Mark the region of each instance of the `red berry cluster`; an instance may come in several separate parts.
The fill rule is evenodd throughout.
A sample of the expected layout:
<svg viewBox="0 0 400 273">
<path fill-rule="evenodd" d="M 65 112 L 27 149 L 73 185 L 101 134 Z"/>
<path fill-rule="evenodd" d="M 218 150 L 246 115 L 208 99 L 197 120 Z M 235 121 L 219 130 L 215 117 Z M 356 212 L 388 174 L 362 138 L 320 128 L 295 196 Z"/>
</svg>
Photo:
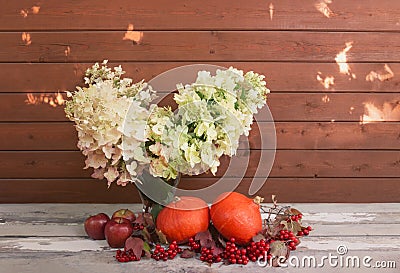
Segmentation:
<svg viewBox="0 0 400 273">
<path fill-rule="evenodd" d="M 294 234 L 292 231 L 285 230 L 281 230 L 279 233 L 279 237 L 278 235 L 279 240 L 284 241 L 286 241 L 288 246 L 290 250 L 296 250 L 296 246 L 299 244 L 299 240 L 298 239 Z"/>
<path fill-rule="evenodd" d="M 118 262 L 122 262 L 139 261 L 140 259 L 140 257 L 136 257 L 136 256 L 133 252 L 131 248 L 129 251 L 125 251 L 117 250 L 116 255 L 116 259 Z"/>
<path fill-rule="evenodd" d="M 253 262 L 257 261 L 259 257 L 263 258 L 267 256 L 269 260 L 271 255 L 272 254 L 268 254 L 269 248 L 270 250 L 270 244 L 265 240 L 263 239 L 258 242 L 251 242 L 249 246 L 246 247 L 247 254 L 250 260 Z"/>
<path fill-rule="evenodd" d="M 307 227 L 302 229 L 302 231 L 298 231 L 297 236 L 305 236 L 309 235 L 309 232 L 312 231 L 312 227 L 310 226 Z"/>
<path fill-rule="evenodd" d="M 133 230 L 143 230 L 144 229 L 144 225 L 142 224 L 137 223 L 133 223 Z"/>
<path fill-rule="evenodd" d="M 303 215 L 302 214 L 298 214 L 296 215 L 291 215 L 290 217 L 287 221 L 287 222 L 294 221 L 299 222 L 297 221 L 301 220 Z"/>
<path fill-rule="evenodd" d="M 215 255 L 213 254 L 214 248 L 208 248 L 204 247 L 201 249 L 201 253 L 200 260 L 205 262 L 212 263 L 218 263 L 222 261 L 222 259 L 220 255 Z"/>
<path fill-rule="evenodd" d="M 231 264 L 247 264 L 249 260 L 247 256 L 246 255 L 247 251 L 245 249 L 240 249 L 236 246 L 235 242 L 235 238 L 230 238 L 230 239 L 226 244 L 225 248 L 221 256 Z M 243 250 L 243 254 L 242 255 L 242 250 Z"/>
<path fill-rule="evenodd" d="M 163 248 L 160 244 L 157 244 L 151 256 L 151 258 L 152 258 L 157 261 L 161 260 L 166 261 L 169 259 L 174 259 L 178 253 L 182 253 L 183 251 L 183 249 L 182 249 L 178 246 L 176 241 L 174 241 L 169 245 L 168 249 Z"/>
<path fill-rule="evenodd" d="M 197 252 L 197 253 L 200 252 L 201 248 L 199 241 L 195 241 L 193 237 L 189 238 L 188 244 L 190 248 L 190 250 Z"/>
</svg>

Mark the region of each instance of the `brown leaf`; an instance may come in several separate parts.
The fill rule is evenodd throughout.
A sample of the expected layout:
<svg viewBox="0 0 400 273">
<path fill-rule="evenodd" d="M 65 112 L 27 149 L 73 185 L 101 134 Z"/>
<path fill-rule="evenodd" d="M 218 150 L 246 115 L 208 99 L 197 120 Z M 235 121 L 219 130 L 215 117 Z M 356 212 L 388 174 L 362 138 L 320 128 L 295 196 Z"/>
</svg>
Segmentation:
<svg viewBox="0 0 400 273">
<path fill-rule="evenodd" d="M 279 227 L 281 227 L 281 229 L 288 230 L 289 229 L 288 224 L 289 223 L 285 220 L 283 220 L 282 222 L 281 220 Z"/>
<path fill-rule="evenodd" d="M 145 222 L 145 225 L 150 226 L 155 226 L 155 224 L 153 220 L 153 216 L 149 213 L 143 213 L 143 217 Z"/>
<path fill-rule="evenodd" d="M 302 230 L 301 224 L 295 221 L 292 221 L 290 225 L 289 224 L 290 228 L 289 230 L 291 230 L 294 234 L 298 234 L 296 233 Z"/>
<path fill-rule="evenodd" d="M 215 246 L 214 248 L 213 255 L 221 255 L 219 254 L 223 253 L 224 249 L 220 247 Z"/>
<path fill-rule="evenodd" d="M 142 239 L 135 237 L 130 237 L 126 240 L 125 245 L 125 251 L 132 249 L 132 250 L 136 257 L 141 257 L 144 245 L 144 241 Z"/>
<path fill-rule="evenodd" d="M 200 241 L 200 245 L 203 247 L 208 247 L 206 248 L 215 247 L 215 242 L 213 242 L 213 239 L 211 234 L 207 229 L 206 231 L 197 233 L 195 236 L 195 240 L 198 241 L 196 240 Z"/>
<path fill-rule="evenodd" d="M 298 210 L 294 208 L 289 208 L 288 210 L 289 214 L 293 215 L 297 215 L 302 213 Z"/>
<path fill-rule="evenodd" d="M 132 223 L 142 224 L 144 225 L 145 224 L 145 220 L 143 214 L 145 213 L 139 213 L 134 222 Z"/>
<path fill-rule="evenodd" d="M 152 238 L 150 233 L 147 228 L 146 226 L 141 232 L 145 240 L 145 241 L 150 242 L 152 242 Z"/>
<path fill-rule="evenodd" d="M 225 248 L 226 246 L 226 242 L 221 235 L 220 237 L 219 235 L 218 240 L 218 241 L 220 244 L 221 245 Z"/>
<path fill-rule="evenodd" d="M 180 256 L 181 258 L 185 258 L 185 259 L 189 258 L 193 258 L 196 254 L 195 252 L 190 250 L 191 249 L 184 249 Z"/>
<path fill-rule="evenodd" d="M 289 256 L 290 251 L 288 247 L 286 246 L 285 242 L 281 241 L 275 241 L 270 244 L 270 252 L 273 258 L 272 261 L 272 266 L 276 267 L 279 266 L 278 261 L 278 259 L 281 259 L 281 257 L 285 257 L 287 259 Z M 280 263 L 282 263 L 285 261 L 279 260 Z"/>
<path fill-rule="evenodd" d="M 275 218 L 273 223 L 275 224 L 273 225 L 278 225 L 278 223 L 280 223 L 282 221 L 287 221 L 289 219 L 289 215 L 277 215 Z"/>
<path fill-rule="evenodd" d="M 280 219 L 284 219 L 282 217 L 278 217 L 273 221 L 272 225 L 269 225 L 268 228 L 268 235 L 271 237 L 276 237 L 285 225 L 281 224 L 283 222 L 287 223 L 286 220 L 281 220 L 280 222 Z"/>
<path fill-rule="evenodd" d="M 264 235 L 260 233 L 258 233 L 258 234 L 252 237 L 253 242 L 258 242 L 262 240 L 263 239 L 265 240 L 266 239 Z"/>
<path fill-rule="evenodd" d="M 145 226 L 155 226 L 152 215 L 149 213 L 139 213 L 134 223 L 143 224 Z"/>
<path fill-rule="evenodd" d="M 272 195 L 272 201 L 275 207 L 276 205 L 277 207 L 277 202 L 276 195 Z"/>
<path fill-rule="evenodd" d="M 223 237 L 211 223 L 209 226 L 209 232 L 211 233 L 212 239 L 214 242 L 215 248 L 221 247 L 224 248 L 226 247 L 226 242 Z"/>
</svg>

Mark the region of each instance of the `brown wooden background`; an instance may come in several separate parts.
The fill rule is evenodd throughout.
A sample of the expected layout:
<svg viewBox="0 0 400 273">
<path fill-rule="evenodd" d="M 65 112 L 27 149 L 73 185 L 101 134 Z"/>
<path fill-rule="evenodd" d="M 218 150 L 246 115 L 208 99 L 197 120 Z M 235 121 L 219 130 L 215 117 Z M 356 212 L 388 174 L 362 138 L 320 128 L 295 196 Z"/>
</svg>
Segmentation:
<svg viewBox="0 0 400 273">
<path fill-rule="evenodd" d="M 271 92 L 269 105 L 275 120 L 278 146 L 275 163 L 267 182 L 259 194 L 266 196 L 277 194 L 280 202 L 400 202 L 400 2 L 396 0 L 334 0 L 328 6 L 332 12 L 330 19 L 317 10 L 316 4 L 323 5 L 324 1 L 296 0 L 197 1 L 179 0 L 124 1 L 23 0 L 17 1 L 1 0 L 0 23 L 0 202 L 138 202 L 138 197 L 133 187 L 123 188 L 114 186 L 107 190 L 106 183 L 89 178 L 90 172 L 82 170 L 84 159 L 76 147 L 77 138 L 74 127 L 64 116 L 63 107 L 57 104 L 56 95 L 64 90 L 73 90 L 75 86 L 82 83 L 83 71 L 94 62 L 109 59 L 112 63 L 121 64 L 133 80 L 150 79 L 161 72 L 184 64 L 207 63 L 258 71 L 267 75 Z M 344 49 L 346 42 L 353 42 L 353 46 L 347 53 L 349 65 L 356 78 L 340 73 L 334 57 Z M 360 124 L 360 117 L 366 114 L 366 104 L 375 106 L 374 114 L 383 116 L 381 122 Z M 366 77 L 372 70 L 385 75 L 384 64 L 391 68 L 395 76 L 387 80 L 366 81 Z M 213 182 L 212 177 L 183 178 L 182 185 L 187 188 L 196 187 Z M 252 155 L 256 157 L 265 152 L 258 142 L 258 130 L 254 130 L 250 138 Z M 130 23 L 143 35 L 139 43 L 123 39 Z M 334 85 L 326 89 L 317 79 L 318 71 L 321 77 L 334 76 Z M 247 192 L 249 177 L 238 187 L 238 191 Z M 266 125 L 261 122 L 257 125 L 262 133 Z M 250 166 L 246 176 L 251 177 L 254 166 Z"/>
</svg>

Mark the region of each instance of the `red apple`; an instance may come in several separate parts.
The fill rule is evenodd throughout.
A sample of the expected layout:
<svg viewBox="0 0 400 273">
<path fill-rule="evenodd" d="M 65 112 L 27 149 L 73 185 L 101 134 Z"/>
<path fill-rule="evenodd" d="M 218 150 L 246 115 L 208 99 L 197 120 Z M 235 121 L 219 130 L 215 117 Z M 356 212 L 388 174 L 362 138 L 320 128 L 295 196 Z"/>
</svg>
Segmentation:
<svg viewBox="0 0 400 273">
<path fill-rule="evenodd" d="M 85 220 L 84 225 L 85 230 L 87 234 L 91 239 L 98 240 L 104 240 L 105 236 L 104 231 L 106 224 L 110 219 L 107 215 L 103 213 L 99 213 L 99 214 L 92 216 L 91 216 Z"/>
<path fill-rule="evenodd" d="M 136 216 L 135 215 L 131 210 L 127 209 L 121 209 L 119 210 L 114 212 L 111 218 L 121 217 L 126 219 L 132 222 L 136 220 Z"/>
<path fill-rule="evenodd" d="M 131 236 L 133 232 L 133 228 L 132 223 L 128 220 L 124 218 L 120 217 L 115 217 L 117 218 L 113 218 L 106 224 L 104 232 L 105 233 L 105 237 L 110 247 L 115 248 L 120 248 L 124 247 L 125 243 L 126 240 Z"/>
</svg>

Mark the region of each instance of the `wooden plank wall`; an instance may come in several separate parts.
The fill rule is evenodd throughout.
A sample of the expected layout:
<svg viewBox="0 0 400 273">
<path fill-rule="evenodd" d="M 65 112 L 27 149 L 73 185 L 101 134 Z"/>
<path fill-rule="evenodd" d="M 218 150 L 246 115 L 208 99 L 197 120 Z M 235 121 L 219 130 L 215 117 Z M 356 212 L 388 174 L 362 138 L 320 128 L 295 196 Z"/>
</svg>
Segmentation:
<svg viewBox="0 0 400 273">
<path fill-rule="evenodd" d="M 74 0 L 42 1 L 25 0 L 17 1 L 1 0 L 0 33 L 0 202 L 139 202 L 134 187 L 122 188 L 114 186 L 107 190 L 106 183 L 90 179 L 90 172 L 82 170 L 84 159 L 76 147 L 77 138 L 73 125 L 66 120 L 58 93 L 82 83 L 83 71 L 94 62 L 107 59 L 114 64 L 121 64 L 133 80 L 150 79 L 161 72 L 184 64 L 207 63 L 258 71 L 267 75 L 271 94 L 268 103 L 275 120 L 278 147 L 275 162 L 269 178 L 258 194 L 266 196 L 277 193 L 280 202 L 400 202 L 400 2 L 396 0 L 336 0 L 330 1 L 288 0 L 205 1 L 189 0 L 115 1 Z M 255 158 L 268 151 L 259 143 L 259 132 L 266 134 L 265 111 L 257 117 L 261 121 L 250 136 L 251 155 Z M 212 183 L 215 179 L 205 176 L 183 179 L 182 187 L 193 188 Z M 346 42 L 348 47 L 345 53 L 350 72 L 341 74 L 334 57 L 346 48 Z M 256 165 L 251 164 L 238 190 L 246 192 Z M 134 29 L 134 41 L 123 39 L 130 24 Z M 366 123 L 369 118 L 379 122 Z M 377 76 L 367 79 L 368 74 Z M 239 151 L 239 157 L 246 152 Z"/>
</svg>

